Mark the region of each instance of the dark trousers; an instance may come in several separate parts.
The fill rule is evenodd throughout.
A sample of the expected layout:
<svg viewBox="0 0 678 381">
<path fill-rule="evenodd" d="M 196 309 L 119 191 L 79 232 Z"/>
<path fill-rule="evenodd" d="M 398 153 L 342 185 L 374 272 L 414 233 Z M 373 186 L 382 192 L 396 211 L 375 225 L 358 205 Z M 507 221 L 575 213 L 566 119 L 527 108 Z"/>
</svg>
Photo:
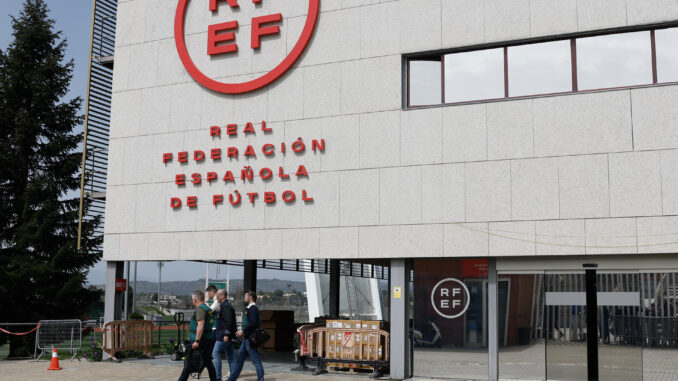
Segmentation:
<svg viewBox="0 0 678 381">
<path fill-rule="evenodd" d="M 213 364 L 212 357 L 212 349 L 214 345 L 214 341 L 207 339 L 202 339 L 199 343 L 198 351 L 199 351 L 204 364 L 207 369 L 210 381 L 217 381 L 216 372 Z M 180 377 L 179 377 L 178 381 L 187 381 L 191 373 L 189 366 L 189 356 L 186 356 L 184 363 L 184 367 Z M 188 344 L 192 345 L 193 341 Z"/>
</svg>

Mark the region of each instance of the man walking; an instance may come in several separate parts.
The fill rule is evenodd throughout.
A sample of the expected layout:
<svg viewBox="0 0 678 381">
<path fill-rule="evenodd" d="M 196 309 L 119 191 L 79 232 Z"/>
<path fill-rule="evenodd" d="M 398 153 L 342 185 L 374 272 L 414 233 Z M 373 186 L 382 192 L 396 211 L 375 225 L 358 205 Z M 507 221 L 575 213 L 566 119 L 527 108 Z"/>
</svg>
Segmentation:
<svg viewBox="0 0 678 381">
<path fill-rule="evenodd" d="M 213 312 L 218 312 L 220 307 L 220 303 L 219 303 L 217 298 L 216 297 L 217 290 L 216 286 L 212 285 L 211 285 L 206 288 L 206 304 L 211 308 Z"/>
<path fill-rule="evenodd" d="M 211 324 L 207 324 L 211 319 L 212 310 L 205 303 L 205 297 L 202 291 L 199 290 L 192 293 L 192 298 L 193 304 L 196 308 L 190 320 L 189 333 L 190 349 L 199 351 L 203 362 L 208 371 L 210 381 L 215 381 L 217 380 L 214 366 L 212 362 L 212 355 L 211 351 L 213 344 L 213 336 Z M 178 381 L 187 381 L 191 372 L 190 363 L 190 356 L 187 355 L 184 364 L 184 368 Z"/>
<path fill-rule="evenodd" d="M 221 354 L 225 352 L 229 367 L 229 371 L 232 372 L 234 367 L 234 355 L 233 342 L 237 329 L 235 310 L 227 298 L 227 291 L 223 289 L 216 292 L 216 298 L 219 304 L 220 304 L 218 318 L 216 321 L 215 338 L 215 343 L 213 353 L 214 362 L 217 380 L 222 381 L 222 365 Z"/>
<path fill-rule="evenodd" d="M 241 330 L 237 331 L 236 336 L 243 339 L 236 362 L 228 381 L 235 381 L 239 376 L 244 365 L 245 357 L 249 356 L 256 370 L 257 376 L 257 381 L 264 381 L 264 372 L 263 367 L 258 350 L 250 344 L 249 339 L 260 326 L 260 316 L 258 308 L 255 303 L 257 297 L 255 291 L 247 291 L 244 296 L 244 304 L 246 308 L 243 320 L 243 325 Z"/>
</svg>

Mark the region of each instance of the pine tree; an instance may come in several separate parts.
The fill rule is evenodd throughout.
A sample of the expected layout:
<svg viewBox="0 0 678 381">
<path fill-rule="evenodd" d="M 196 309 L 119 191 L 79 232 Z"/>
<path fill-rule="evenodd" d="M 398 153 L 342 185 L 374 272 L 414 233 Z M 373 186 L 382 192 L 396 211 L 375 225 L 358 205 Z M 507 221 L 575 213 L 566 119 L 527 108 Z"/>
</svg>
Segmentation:
<svg viewBox="0 0 678 381">
<path fill-rule="evenodd" d="M 84 223 L 82 249 L 77 250 L 81 153 L 78 148 L 83 136 L 78 132 L 83 122 L 81 112 L 82 98 L 66 99 L 74 66 L 73 60 L 65 60 L 66 41 L 55 28 L 55 23 L 48 15 L 48 10 L 44 0 L 26 0 L 18 17 L 12 17 L 13 40 L 5 51 L 0 50 L 0 322 L 36 322 L 41 319 L 81 318 L 84 309 L 99 297 L 98 293 L 84 288 L 88 269 L 101 258 L 91 251 L 101 242 L 93 233 L 99 221 Z M 26 346 L 32 354 L 31 338 L 11 338 L 10 343 L 10 356 L 25 356 Z M 7 340 L 6 335 L 0 335 L 0 344 Z"/>
</svg>

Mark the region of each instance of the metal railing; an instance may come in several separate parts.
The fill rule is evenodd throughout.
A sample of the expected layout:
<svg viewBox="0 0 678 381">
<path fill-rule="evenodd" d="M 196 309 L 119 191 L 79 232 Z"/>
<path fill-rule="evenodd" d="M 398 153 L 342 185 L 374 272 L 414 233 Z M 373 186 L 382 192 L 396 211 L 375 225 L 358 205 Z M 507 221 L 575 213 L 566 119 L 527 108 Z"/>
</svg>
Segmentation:
<svg viewBox="0 0 678 381">
<path fill-rule="evenodd" d="M 302 259 L 290 260 L 285 259 L 281 260 L 257 260 L 257 268 L 276 270 L 315 273 L 322 274 L 329 274 L 330 264 L 330 260 L 326 259 Z M 364 263 L 356 261 L 340 261 L 340 274 L 343 276 L 366 278 L 372 278 L 382 280 L 389 280 L 389 266 L 381 261 L 378 264 Z M 215 263 L 233 266 L 243 266 L 245 261 L 239 260 L 223 260 L 219 261 L 204 261 L 206 262 Z"/>
<path fill-rule="evenodd" d="M 81 174 L 81 196 L 77 248 L 81 248 L 82 235 L 89 234 L 98 237 L 103 235 L 108 156 L 109 135 L 111 111 L 112 87 L 115 45 L 115 39 L 117 0 L 95 0 L 93 12 L 89 72 L 84 131 L 83 136 L 83 150 Z M 83 228 L 83 222 L 96 221 L 98 218 L 100 223 L 92 233 Z M 100 245 L 92 250 L 96 253 L 101 253 L 104 248 Z"/>
</svg>

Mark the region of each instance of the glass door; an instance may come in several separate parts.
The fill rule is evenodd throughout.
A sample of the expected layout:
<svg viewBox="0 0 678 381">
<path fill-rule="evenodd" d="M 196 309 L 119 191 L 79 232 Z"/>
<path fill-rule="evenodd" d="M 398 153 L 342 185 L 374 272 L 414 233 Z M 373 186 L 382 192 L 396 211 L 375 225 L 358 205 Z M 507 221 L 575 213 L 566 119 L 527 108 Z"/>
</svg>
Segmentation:
<svg viewBox="0 0 678 381">
<path fill-rule="evenodd" d="M 641 341 L 639 273 L 631 273 L 609 272 L 599 273 L 597 275 L 597 300 L 599 377 L 600 381 L 633 381 L 642 380 L 643 368 L 643 362 Z"/>
<path fill-rule="evenodd" d="M 588 331 L 586 321 L 586 292 L 585 272 L 557 273 L 546 273 L 544 281 L 545 292 L 544 325 L 546 356 L 546 375 L 548 380 L 564 380 L 579 381 L 588 379 L 587 366 L 587 347 L 586 336 Z"/>
</svg>

